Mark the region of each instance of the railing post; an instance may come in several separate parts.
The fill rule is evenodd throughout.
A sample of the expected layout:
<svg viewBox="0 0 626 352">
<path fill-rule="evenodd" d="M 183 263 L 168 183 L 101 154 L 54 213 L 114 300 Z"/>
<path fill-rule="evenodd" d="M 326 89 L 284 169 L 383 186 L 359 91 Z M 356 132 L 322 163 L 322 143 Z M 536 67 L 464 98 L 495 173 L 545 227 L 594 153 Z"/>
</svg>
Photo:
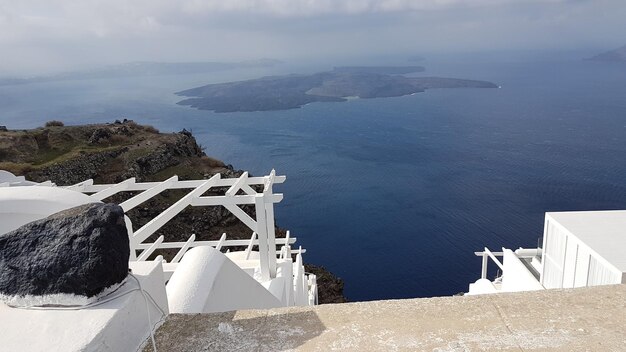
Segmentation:
<svg viewBox="0 0 626 352">
<path fill-rule="evenodd" d="M 267 186 L 263 193 L 264 213 L 266 221 L 267 233 L 268 244 L 269 266 L 270 277 L 275 278 L 277 270 L 276 257 L 276 249 L 275 226 L 274 217 L 273 202 L 266 202 L 266 198 L 271 200 L 272 196 L 272 187 L 271 182 L 268 188 Z"/>
<path fill-rule="evenodd" d="M 487 253 L 483 252 L 482 259 L 482 266 L 481 277 L 482 279 L 486 279 L 487 277 L 487 273 L 488 257 Z"/>
<path fill-rule="evenodd" d="M 255 197 L 255 209 L 257 221 L 257 232 L 259 243 L 259 250 L 260 262 L 261 276 L 263 281 L 267 281 L 271 279 L 270 271 L 268 238 L 264 196 L 261 194 L 256 196 Z"/>
</svg>

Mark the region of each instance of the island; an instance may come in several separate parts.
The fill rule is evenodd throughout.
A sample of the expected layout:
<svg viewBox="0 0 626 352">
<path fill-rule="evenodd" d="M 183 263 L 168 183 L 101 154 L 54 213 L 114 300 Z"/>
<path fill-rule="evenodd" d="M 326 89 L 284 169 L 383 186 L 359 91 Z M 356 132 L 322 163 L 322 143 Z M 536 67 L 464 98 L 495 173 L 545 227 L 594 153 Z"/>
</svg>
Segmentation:
<svg viewBox="0 0 626 352">
<path fill-rule="evenodd" d="M 626 45 L 619 48 L 609 51 L 601 53 L 586 60 L 597 61 L 621 62 L 626 62 Z"/>
<path fill-rule="evenodd" d="M 351 98 L 373 98 L 396 97 L 422 92 L 428 89 L 439 88 L 498 88 L 496 84 L 485 81 L 435 77 L 409 77 L 401 74 L 423 71 L 420 66 L 398 67 L 371 67 L 349 66 L 347 67 L 338 67 L 331 71 L 305 75 L 296 74 L 281 76 L 272 76 L 249 80 L 207 85 L 178 92 L 175 94 L 188 98 L 176 103 L 202 110 L 211 110 L 219 113 L 265 111 L 293 109 L 314 102 L 343 102 Z"/>
</svg>

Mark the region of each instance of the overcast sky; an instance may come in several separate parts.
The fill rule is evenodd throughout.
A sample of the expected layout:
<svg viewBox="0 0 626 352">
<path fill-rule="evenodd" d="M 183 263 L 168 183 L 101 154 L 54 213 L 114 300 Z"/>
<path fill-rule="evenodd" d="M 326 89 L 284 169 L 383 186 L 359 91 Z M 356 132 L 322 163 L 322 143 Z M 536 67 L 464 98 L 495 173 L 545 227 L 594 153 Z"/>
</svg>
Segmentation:
<svg viewBox="0 0 626 352">
<path fill-rule="evenodd" d="M 432 52 L 457 52 L 493 50 L 513 50 L 599 48 L 609 49 L 626 44 L 626 0 L 206 0 L 0 0 L 0 74 L 22 74 L 133 61 L 217 61 L 253 59 L 263 57 L 287 60 L 391 54 L 405 55 Z"/>
</svg>

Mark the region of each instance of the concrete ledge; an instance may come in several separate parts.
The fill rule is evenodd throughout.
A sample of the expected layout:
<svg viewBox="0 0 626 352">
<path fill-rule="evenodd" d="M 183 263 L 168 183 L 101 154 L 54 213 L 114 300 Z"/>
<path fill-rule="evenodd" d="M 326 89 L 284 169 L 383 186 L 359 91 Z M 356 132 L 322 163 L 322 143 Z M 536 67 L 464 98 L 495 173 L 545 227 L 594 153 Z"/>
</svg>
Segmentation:
<svg viewBox="0 0 626 352">
<path fill-rule="evenodd" d="M 626 347 L 626 284 L 601 287 L 474 296 L 382 301 L 262 310 L 250 310 L 216 314 L 170 315 L 156 335 L 158 350 L 163 351 L 358 351 L 496 351 L 505 350 L 528 351 L 623 351 Z"/>
</svg>

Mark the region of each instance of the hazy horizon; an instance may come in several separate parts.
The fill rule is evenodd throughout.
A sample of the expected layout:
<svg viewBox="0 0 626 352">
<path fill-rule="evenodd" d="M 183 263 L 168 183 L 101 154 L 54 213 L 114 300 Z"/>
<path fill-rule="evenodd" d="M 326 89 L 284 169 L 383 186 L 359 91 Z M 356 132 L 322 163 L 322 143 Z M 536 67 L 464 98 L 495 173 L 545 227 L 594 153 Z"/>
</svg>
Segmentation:
<svg viewBox="0 0 626 352">
<path fill-rule="evenodd" d="M 299 61 L 345 63 L 355 61 L 366 63 L 398 60 L 413 55 L 432 57 L 464 53 L 470 56 L 479 53 L 518 53 L 522 57 L 541 56 L 540 52 L 580 52 L 586 54 L 612 49 L 626 44 L 623 28 L 626 6 L 622 1 L 610 0 L 500 0 L 428 0 L 420 1 L 398 0 L 317 0 L 254 0 L 208 1 L 186 0 L 174 3 L 165 0 L 128 2 L 123 0 L 53 1 L 30 0 L 15 2 L 0 0 L 0 45 L 2 52 L 0 63 L 0 76 L 15 76 L 43 74 L 137 61 L 176 62 L 221 61 L 231 62 L 263 58 L 271 58 L 293 63 Z"/>
</svg>

